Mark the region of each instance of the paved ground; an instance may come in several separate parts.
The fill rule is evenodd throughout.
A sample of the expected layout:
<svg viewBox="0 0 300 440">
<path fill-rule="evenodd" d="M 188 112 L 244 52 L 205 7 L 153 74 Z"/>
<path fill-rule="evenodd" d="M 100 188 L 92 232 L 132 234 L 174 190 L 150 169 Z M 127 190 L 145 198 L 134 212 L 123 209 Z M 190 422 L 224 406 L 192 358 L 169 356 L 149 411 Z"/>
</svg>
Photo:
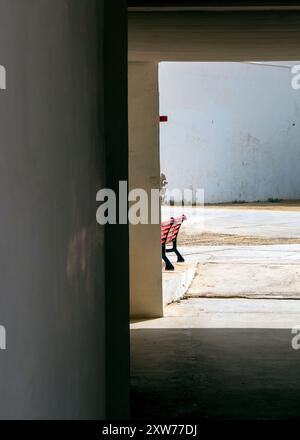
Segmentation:
<svg viewBox="0 0 300 440">
<path fill-rule="evenodd" d="M 209 297 L 232 298 L 242 297 L 245 298 L 283 298 L 287 299 L 292 298 L 300 298 L 300 264 L 292 263 L 271 263 L 267 262 L 263 263 L 237 263 L 231 261 L 227 262 L 210 262 L 198 265 L 197 273 L 187 293 L 187 297 Z"/>
<path fill-rule="evenodd" d="M 291 329 L 300 325 L 300 300 L 247 299 L 192 298 L 191 298 L 187 298 L 179 302 L 168 305 L 165 309 L 165 314 L 164 318 L 141 320 L 132 321 L 131 330 L 146 329 L 160 329 L 175 328 L 179 329 L 196 328 L 221 328 L 226 329 L 230 328 L 241 329 L 259 328 L 260 329 Z"/>
<path fill-rule="evenodd" d="M 196 236 L 202 233 L 208 233 L 247 236 L 275 238 L 300 238 L 300 210 L 293 211 L 281 210 L 246 209 L 246 207 L 233 208 L 231 207 L 187 207 L 181 208 L 175 207 L 169 209 L 163 206 L 162 211 L 162 219 L 168 218 L 171 214 L 175 216 L 182 214 L 183 210 L 189 219 L 183 225 L 182 231 L 187 235 L 191 235 Z"/>
<path fill-rule="evenodd" d="M 196 208 L 184 209 L 189 219 L 184 225 L 183 234 L 186 246 L 179 247 L 188 262 L 197 263 L 197 273 L 185 299 L 165 307 L 165 318 L 137 321 L 131 325 L 132 368 L 132 417 L 140 419 L 152 418 L 173 419 L 205 418 L 230 419 L 285 419 L 300 417 L 300 350 L 293 350 L 291 343 L 292 338 L 291 327 L 300 326 L 300 243 L 300 212 L 297 203 L 291 211 L 288 207 L 262 209 L 254 206 L 248 209 L 243 206 Z M 180 209 L 172 215 L 182 214 Z M 163 210 L 163 217 L 170 215 Z"/>
<path fill-rule="evenodd" d="M 250 210 L 248 209 L 260 210 L 283 211 L 300 211 L 300 200 L 280 200 L 282 201 L 264 202 L 243 202 L 245 203 L 238 202 L 232 203 L 210 204 L 205 206 L 212 208 L 217 208 L 238 209 L 243 209 Z"/>
<path fill-rule="evenodd" d="M 178 241 L 178 245 L 181 246 L 236 246 L 266 245 L 289 244 L 300 244 L 300 237 L 269 237 L 250 235 L 229 234 L 213 233 L 209 232 L 199 233 L 195 232 L 191 235 L 189 230 L 185 230 L 183 229 L 180 234 Z"/>
<path fill-rule="evenodd" d="M 193 418 L 197 420 L 201 418 L 226 419 L 283 419 L 300 417 L 300 350 L 293 350 L 291 346 L 291 334 L 289 330 L 237 329 L 202 329 L 196 328 L 182 329 L 148 329 L 131 330 L 132 360 L 131 364 L 132 386 L 132 418 L 137 419 L 168 419 L 179 420 Z"/>
<path fill-rule="evenodd" d="M 268 204 L 269 209 L 262 209 L 261 205 L 251 205 L 251 209 L 247 209 L 247 204 L 240 206 L 233 205 L 225 207 L 189 207 L 187 213 L 188 221 L 184 222 L 180 235 L 179 245 L 187 260 L 198 263 L 197 274 L 188 293 L 189 297 L 217 297 L 280 298 L 300 298 L 300 208 L 298 203 L 284 205 Z M 175 207 L 174 215 L 178 215 L 182 208 Z M 163 216 L 169 216 L 164 207 Z M 288 210 L 291 206 L 295 210 Z"/>
<path fill-rule="evenodd" d="M 188 261 L 198 262 L 197 273 L 187 294 L 193 297 L 234 297 L 257 298 L 300 298 L 300 245 L 287 244 L 287 245 L 253 246 L 221 246 L 209 247 L 199 246 L 182 248 L 183 253 Z"/>
</svg>

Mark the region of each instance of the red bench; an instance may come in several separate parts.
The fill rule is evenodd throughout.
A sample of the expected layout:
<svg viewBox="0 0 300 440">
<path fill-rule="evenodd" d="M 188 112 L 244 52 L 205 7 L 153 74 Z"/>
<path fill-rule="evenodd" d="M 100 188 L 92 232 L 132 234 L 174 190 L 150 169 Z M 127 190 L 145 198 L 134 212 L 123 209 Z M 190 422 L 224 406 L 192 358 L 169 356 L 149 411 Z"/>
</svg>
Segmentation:
<svg viewBox="0 0 300 440">
<path fill-rule="evenodd" d="M 161 234 L 162 254 L 162 258 L 165 263 L 165 270 L 174 270 L 174 267 L 169 259 L 167 258 L 166 253 L 170 252 L 174 252 L 176 254 L 178 262 L 184 262 L 184 259 L 180 253 L 177 248 L 177 237 L 181 226 L 183 222 L 187 219 L 185 215 L 175 218 L 171 217 L 169 221 L 162 222 Z M 167 248 L 166 245 L 172 243 L 172 248 Z"/>
</svg>

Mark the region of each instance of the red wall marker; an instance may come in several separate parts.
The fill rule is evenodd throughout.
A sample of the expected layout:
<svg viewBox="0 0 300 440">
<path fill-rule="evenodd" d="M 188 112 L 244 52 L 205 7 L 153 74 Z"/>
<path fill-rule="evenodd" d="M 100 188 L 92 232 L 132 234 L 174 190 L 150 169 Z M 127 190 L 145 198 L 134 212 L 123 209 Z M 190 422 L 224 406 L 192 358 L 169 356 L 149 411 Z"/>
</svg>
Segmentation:
<svg viewBox="0 0 300 440">
<path fill-rule="evenodd" d="M 160 122 L 168 122 L 168 116 L 164 115 L 165 116 L 160 116 Z"/>
</svg>

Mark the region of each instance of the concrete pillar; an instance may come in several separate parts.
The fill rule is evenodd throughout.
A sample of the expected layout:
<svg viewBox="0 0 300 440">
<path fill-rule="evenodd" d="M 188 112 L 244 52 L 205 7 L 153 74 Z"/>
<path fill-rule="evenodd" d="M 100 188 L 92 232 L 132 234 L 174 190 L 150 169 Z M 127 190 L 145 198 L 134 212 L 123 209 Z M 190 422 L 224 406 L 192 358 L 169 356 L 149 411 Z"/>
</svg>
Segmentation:
<svg viewBox="0 0 300 440">
<path fill-rule="evenodd" d="M 159 188 L 160 178 L 159 147 L 159 105 L 158 82 L 158 63 L 129 63 L 129 190 L 136 188 L 142 188 L 147 191 L 149 200 L 151 188 Z M 132 317 L 158 317 L 163 315 L 162 286 L 162 275 L 160 235 L 160 224 L 154 225 L 148 224 L 130 225 L 129 231 L 130 241 L 130 304 Z"/>
</svg>

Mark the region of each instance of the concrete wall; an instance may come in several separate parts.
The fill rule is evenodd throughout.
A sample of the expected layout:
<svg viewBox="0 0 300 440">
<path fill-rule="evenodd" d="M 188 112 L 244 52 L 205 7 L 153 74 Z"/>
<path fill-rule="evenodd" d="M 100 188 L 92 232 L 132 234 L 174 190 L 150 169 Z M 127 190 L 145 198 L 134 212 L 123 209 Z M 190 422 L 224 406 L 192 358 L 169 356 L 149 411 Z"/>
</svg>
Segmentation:
<svg viewBox="0 0 300 440">
<path fill-rule="evenodd" d="M 272 65 L 237 63 L 160 63 L 160 113 L 169 115 L 169 122 L 161 125 L 160 137 L 161 169 L 166 176 L 169 183 L 168 188 L 205 188 L 205 203 L 226 202 L 239 200 L 253 201 L 271 198 L 296 199 L 300 198 L 300 175 L 299 170 L 300 148 L 300 122 L 299 118 L 300 106 L 300 92 L 291 87 L 291 71 L 288 63 Z"/>
<path fill-rule="evenodd" d="M 129 189 L 141 188 L 146 190 L 150 199 L 151 189 L 159 188 L 160 182 L 159 149 L 159 107 L 158 84 L 158 63 L 129 63 L 129 166 Z M 155 317 L 162 316 L 163 310 L 161 264 L 160 224 L 146 224 L 130 225 L 130 311 L 132 317 Z"/>
<path fill-rule="evenodd" d="M 7 332 L 7 351 L 0 351 L 0 419 L 33 418 L 104 418 L 104 411 L 104 258 L 103 231 L 95 222 L 96 203 L 95 198 L 96 190 L 104 184 L 103 155 L 103 129 L 99 112 L 102 105 L 101 77 L 102 65 L 98 66 L 98 54 L 101 60 L 102 35 L 101 14 L 102 2 L 74 0 L 0 0 L 0 63 L 7 68 L 7 91 L 0 91 L 0 195 L 1 205 L 0 228 L 0 324 L 5 325 Z M 97 7 L 101 15 L 97 24 Z"/>
</svg>

